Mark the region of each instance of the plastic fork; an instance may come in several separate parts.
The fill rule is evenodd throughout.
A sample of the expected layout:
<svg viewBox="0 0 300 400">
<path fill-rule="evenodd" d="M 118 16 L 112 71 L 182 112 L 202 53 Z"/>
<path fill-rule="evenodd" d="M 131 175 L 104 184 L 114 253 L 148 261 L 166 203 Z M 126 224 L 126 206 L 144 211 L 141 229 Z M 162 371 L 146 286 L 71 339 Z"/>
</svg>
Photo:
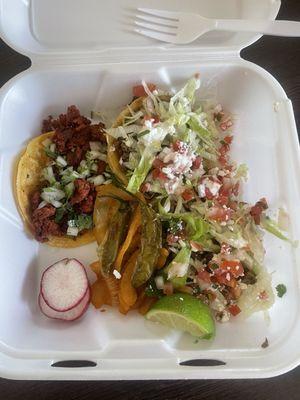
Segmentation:
<svg viewBox="0 0 300 400">
<path fill-rule="evenodd" d="M 290 21 L 254 20 L 226 19 L 211 19 L 203 17 L 197 14 L 181 12 L 175 12 L 163 10 L 143 8 L 138 8 L 139 14 L 136 15 L 135 25 L 137 26 L 134 30 L 140 34 L 158 40 L 175 44 L 186 44 L 192 42 L 202 35 L 210 31 L 215 30 L 242 32 L 251 32 L 269 35 L 295 37 L 300 37 L 300 22 Z"/>
</svg>

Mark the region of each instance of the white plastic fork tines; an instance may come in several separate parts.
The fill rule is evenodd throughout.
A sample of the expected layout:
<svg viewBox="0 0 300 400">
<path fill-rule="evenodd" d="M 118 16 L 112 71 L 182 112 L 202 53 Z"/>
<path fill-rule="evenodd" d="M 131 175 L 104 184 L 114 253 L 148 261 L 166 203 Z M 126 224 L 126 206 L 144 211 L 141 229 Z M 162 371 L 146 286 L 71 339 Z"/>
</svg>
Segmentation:
<svg viewBox="0 0 300 400">
<path fill-rule="evenodd" d="M 162 41 L 177 44 L 186 44 L 192 42 L 202 35 L 213 30 L 218 30 L 238 32 L 251 32 L 277 36 L 300 37 L 300 22 L 290 21 L 254 20 L 222 19 L 210 19 L 194 13 L 178 12 L 154 9 L 138 8 L 138 13 L 136 14 L 135 27 L 136 32 L 145 36 Z"/>
</svg>

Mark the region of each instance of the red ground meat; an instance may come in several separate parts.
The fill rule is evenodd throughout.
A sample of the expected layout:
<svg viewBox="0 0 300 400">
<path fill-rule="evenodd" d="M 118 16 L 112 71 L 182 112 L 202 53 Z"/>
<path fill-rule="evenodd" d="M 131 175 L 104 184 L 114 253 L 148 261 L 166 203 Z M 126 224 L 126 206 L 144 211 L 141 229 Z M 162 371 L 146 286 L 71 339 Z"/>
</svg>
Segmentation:
<svg viewBox="0 0 300 400">
<path fill-rule="evenodd" d="M 71 129 L 66 129 L 62 131 L 58 130 L 56 130 L 52 138 L 53 143 L 55 143 L 57 151 L 62 154 L 65 154 L 68 149 L 67 146 L 67 142 L 71 139 L 73 134 L 73 130 Z"/>
<path fill-rule="evenodd" d="M 56 209 L 52 205 L 48 204 L 43 207 L 34 211 L 32 215 L 33 220 L 40 220 L 38 221 L 44 220 L 55 215 Z"/>
<path fill-rule="evenodd" d="M 42 127 L 42 133 L 46 133 L 52 131 L 53 129 L 53 124 L 52 126 L 53 118 L 52 116 L 49 116 L 47 119 L 43 120 Z"/>
<path fill-rule="evenodd" d="M 74 167 L 78 167 L 83 157 L 82 156 L 83 150 L 79 147 L 77 147 L 74 151 L 70 151 L 66 154 L 66 158 L 68 165 L 70 165 Z"/>
<path fill-rule="evenodd" d="M 36 210 L 38 207 L 41 201 L 40 192 L 41 191 L 37 191 L 33 193 L 31 197 L 31 208 L 32 212 Z"/>
<path fill-rule="evenodd" d="M 61 230 L 59 225 L 53 220 L 49 219 L 44 219 L 46 220 L 36 221 L 34 222 L 35 236 L 38 241 L 43 242 L 48 240 L 50 235 L 56 236 L 60 236 L 64 233 Z"/>
<path fill-rule="evenodd" d="M 95 196 L 92 194 L 91 194 L 87 196 L 87 198 L 80 202 L 77 206 L 77 207 L 81 213 L 92 213 L 94 208 L 94 204 Z"/>
<path fill-rule="evenodd" d="M 82 201 L 87 198 L 92 187 L 92 184 L 91 184 L 87 181 L 83 179 L 76 179 L 74 183 L 75 185 L 75 191 L 73 195 L 70 200 L 70 204 L 72 205 L 80 203 Z"/>
<path fill-rule="evenodd" d="M 102 123 L 91 125 L 91 121 L 83 116 L 81 116 L 79 110 L 74 106 L 70 106 L 68 109 L 66 114 L 61 114 L 56 120 L 49 116 L 43 123 L 43 132 L 54 130 L 55 132 L 52 139 L 56 146 L 56 150 L 62 155 L 66 154 L 69 159 L 68 163 L 74 166 L 78 166 L 85 155 L 85 154 L 90 148 L 89 141 L 99 141 L 106 144 L 105 132 L 104 131 L 105 126 Z M 75 152 L 77 155 L 69 155 L 70 151 Z"/>
<path fill-rule="evenodd" d="M 43 242 L 48 239 L 49 235 L 53 235 L 58 236 L 62 235 L 62 232 L 58 224 L 51 218 L 54 217 L 56 210 L 53 206 L 48 204 L 48 205 L 34 211 L 32 215 L 32 221 L 34 229 L 35 236 L 37 240 Z"/>
<path fill-rule="evenodd" d="M 90 135 L 89 136 L 90 131 L 90 127 L 88 126 L 89 127 L 84 127 L 79 131 L 73 131 L 73 133 L 71 137 L 66 144 L 66 148 L 69 150 L 79 147 L 85 150 L 86 151 L 89 149 Z"/>
<path fill-rule="evenodd" d="M 52 116 L 50 116 L 45 120 L 43 121 L 42 132 L 48 132 L 52 130 L 63 130 L 67 128 L 72 128 L 78 130 L 82 129 L 83 127 L 91 124 L 91 121 L 85 117 L 80 115 L 78 108 L 73 105 L 68 107 L 66 114 L 60 114 L 58 118 L 54 120 Z"/>
<path fill-rule="evenodd" d="M 97 172 L 98 174 L 102 174 L 105 170 L 106 169 L 106 165 L 107 165 L 105 161 L 100 160 L 98 163 Z"/>
<path fill-rule="evenodd" d="M 91 141 L 99 141 L 103 143 L 106 143 L 105 130 L 104 132 L 105 126 L 103 123 L 98 123 L 100 124 L 91 125 L 90 128 L 90 135 Z"/>
</svg>

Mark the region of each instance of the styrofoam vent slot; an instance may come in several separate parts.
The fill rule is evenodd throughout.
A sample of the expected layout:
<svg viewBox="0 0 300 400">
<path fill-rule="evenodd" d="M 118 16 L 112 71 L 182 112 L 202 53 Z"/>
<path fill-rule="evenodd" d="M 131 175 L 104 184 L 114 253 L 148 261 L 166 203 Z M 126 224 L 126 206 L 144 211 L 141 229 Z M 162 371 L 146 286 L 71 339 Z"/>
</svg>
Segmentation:
<svg viewBox="0 0 300 400">
<path fill-rule="evenodd" d="M 97 365 L 97 363 L 93 361 L 85 360 L 66 360 L 62 361 L 54 362 L 55 363 L 51 364 L 52 367 L 69 368 L 75 368 L 92 367 L 96 367 Z"/>
<path fill-rule="evenodd" d="M 210 367 L 226 365 L 226 362 L 220 361 L 222 360 L 208 359 L 190 359 L 192 360 L 188 360 L 181 362 L 180 363 L 181 366 L 189 366 L 202 367 L 200 366 L 206 367 Z"/>
</svg>

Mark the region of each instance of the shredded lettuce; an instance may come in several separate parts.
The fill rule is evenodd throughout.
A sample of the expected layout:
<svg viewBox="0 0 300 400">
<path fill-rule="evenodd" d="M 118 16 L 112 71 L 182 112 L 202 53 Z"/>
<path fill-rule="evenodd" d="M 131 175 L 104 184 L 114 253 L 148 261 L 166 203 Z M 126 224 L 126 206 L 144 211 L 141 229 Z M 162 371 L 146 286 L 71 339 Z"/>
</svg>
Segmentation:
<svg viewBox="0 0 300 400">
<path fill-rule="evenodd" d="M 260 224 L 265 230 L 282 240 L 286 241 L 291 242 L 289 238 L 288 238 L 283 234 L 279 228 L 277 223 L 273 220 L 267 216 L 265 216 L 261 218 L 261 222 Z"/>
<path fill-rule="evenodd" d="M 141 158 L 138 165 L 135 169 L 131 177 L 127 186 L 127 190 L 132 193 L 136 193 L 139 189 L 141 185 L 144 181 L 147 176 L 147 175 L 150 170 L 155 157 L 153 157 L 155 156 L 147 151 L 145 151 Z"/>
<path fill-rule="evenodd" d="M 167 267 L 166 267 L 164 272 L 167 274 L 167 280 L 171 281 L 175 288 L 185 285 L 190 263 L 191 252 L 190 248 L 186 246 L 181 249 Z"/>
<path fill-rule="evenodd" d="M 161 203 L 158 203 L 158 209 L 160 214 L 163 219 L 171 220 L 179 220 L 185 222 L 186 226 L 187 235 L 189 240 L 197 241 L 202 238 L 208 233 L 210 229 L 210 225 L 202 218 L 190 212 L 180 213 L 174 213 L 166 212 L 164 208 Z"/>
<path fill-rule="evenodd" d="M 242 179 L 247 180 L 248 176 L 248 168 L 246 164 L 240 164 L 237 169 L 234 177 L 236 178 L 234 179 Z"/>
<path fill-rule="evenodd" d="M 53 169 L 51 165 L 49 165 L 43 169 L 42 174 L 43 178 L 51 185 L 55 184 L 56 183 L 56 179 L 54 175 Z"/>
</svg>

